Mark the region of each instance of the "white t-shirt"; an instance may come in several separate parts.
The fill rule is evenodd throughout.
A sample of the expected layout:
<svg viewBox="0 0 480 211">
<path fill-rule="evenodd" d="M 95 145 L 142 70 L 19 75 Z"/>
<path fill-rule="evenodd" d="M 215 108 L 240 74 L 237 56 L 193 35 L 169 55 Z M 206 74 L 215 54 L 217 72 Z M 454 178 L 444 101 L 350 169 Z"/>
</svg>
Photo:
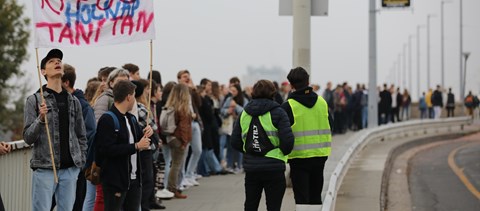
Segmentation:
<svg viewBox="0 0 480 211">
<path fill-rule="evenodd" d="M 130 174 L 131 179 L 134 180 L 136 179 L 137 163 L 137 158 L 136 153 L 131 155 L 131 164 L 132 168 Z M 129 134 L 129 143 L 132 144 L 134 143 L 134 137 L 131 131 L 131 127 L 127 117 L 125 116 L 126 121 L 127 123 L 127 127 Z"/>
</svg>

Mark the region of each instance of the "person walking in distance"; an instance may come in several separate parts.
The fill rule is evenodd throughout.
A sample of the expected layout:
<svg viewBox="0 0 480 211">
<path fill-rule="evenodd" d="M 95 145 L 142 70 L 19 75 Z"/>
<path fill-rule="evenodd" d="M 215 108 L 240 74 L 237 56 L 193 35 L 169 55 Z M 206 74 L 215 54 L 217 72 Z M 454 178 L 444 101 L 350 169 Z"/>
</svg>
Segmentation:
<svg viewBox="0 0 480 211">
<path fill-rule="evenodd" d="M 265 191 L 267 211 L 280 211 L 286 184 L 284 173 L 286 168 L 287 156 L 291 151 L 293 147 L 294 138 L 286 112 L 273 100 L 276 90 L 272 82 L 265 80 L 260 80 L 253 86 L 252 99 L 246 106 L 234 125 L 231 140 L 232 147 L 237 150 L 244 153 L 245 187 L 245 191 L 246 199 L 244 205 L 244 211 L 251 211 L 258 210 L 259 204 L 263 189 Z"/>
<path fill-rule="evenodd" d="M 297 210 L 305 210 L 309 209 L 320 210 L 322 202 L 321 196 L 323 185 L 323 174 L 325 163 L 331 153 L 331 118 L 328 112 L 328 105 L 324 99 L 313 92 L 311 87 L 309 87 L 309 75 L 303 67 L 298 67 L 291 70 L 287 77 L 292 87 L 295 91 L 291 93 L 287 101 L 282 106 L 288 115 L 295 139 L 293 151 L 288 156 L 291 170 L 290 175 L 292 183 L 295 201 L 297 205 Z"/>
<path fill-rule="evenodd" d="M 449 90 L 447 97 L 446 110 L 447 108 L 447 117 L 454 117 L 455 103 L 455 97 L 450 87 Z"/>
<path fill-rule="evenodd" d="M 114 103 L 111 109 L 101 116 L 98 122 L 97 131 L 95 138 L 97 159 L 101 168 L 100 180 L 102 185 L 104 201 L 104 209 L 108 211 L 117 211 L 121 210 L 128 211 L 138 211 L 140 207 L 142 189 L 141 188 L 141 175 L 142 170 L 139 153 L 140 151 L 147 150 L 150 146 L 150 141 L 149 137 L 153 134 L 152 128 L 148 125 L 142 131 L 134 115 L 130 114 L 129 112 L 135 104 L 135 85 L 129 81 L 119 81 L 113 88 Z"/>
<path fill-rule="evenodd" d="M 55 198 L 58 210 L 72 210 L 74 205 L 77 179 L 80 169 L 84 166 L 86 159 L 87 142 L 85 125 L 82 113 L 82 106 L 77 98 L 62 88 L 62 77 L 64 73 L 63 63 L 62 65 L 63 53 L 58 49 L 52 49 L 48 53 L 41 61 L 41 71 L 48 83 L 43 86 L 43 96 L 40 96 L 40 90 L 27 98 L 24 110 L 24 121 L 25 125 L 23 133 L 24 141 L 28 144 L 33 146 L 33 151 L 29 166 L 33 169 L 32 178 L 32 210 L 50 210 L 52 203 L 52 197 L 55 193 Z M 51 160 L 49 142 L 45 126 L 47 119 L 51 138 L 51 145 L 53 153 L 53 160 Z M 55 166 L 58 179 L 58 184 L 54 180 L 53 162 L 55 162 Z M 42 97 L 46 100 L 42 103 Z"/>
</svg>

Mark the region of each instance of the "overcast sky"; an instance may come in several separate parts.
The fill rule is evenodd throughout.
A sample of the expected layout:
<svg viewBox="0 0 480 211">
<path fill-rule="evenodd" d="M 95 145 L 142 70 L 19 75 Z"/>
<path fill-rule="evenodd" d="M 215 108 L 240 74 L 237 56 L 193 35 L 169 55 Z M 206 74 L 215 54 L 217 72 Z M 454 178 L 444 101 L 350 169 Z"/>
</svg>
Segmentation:
<svg viewBox="0 0 480 211">
<path fill-rule="evenodd" d="M 176 73 L 181 69 L 189 69 L 195 84 L 205 77 L 225 84 L 231 76 L 241 76 L 245 74 L 247 66 L 279 66 L 288 72 L 292 67 L 292 17 L 278 16 L 278 0 L 154 0 L 156 36 L 153 53 L 153 68 L 160 71 L 164 82 L 176 79 Z M 338 84 L 346 80 L 351 84 L 368 82 L 368 0 L 349 0 L 335 1 L 329 0 L 329 17 L 312 17 L 311 65 L 312 71 L 311 82 L 320 84 L 323 88 L 328 80 Z M 414 35 L 412 42 L 412 78 L 416 79 L 416 27 L 420 24 L 426 24 L 427 14 L 434 14 L 438 16 L 431 19 L 431 84 L 440 84 L 440 0 L 412 0 L 412 7 L 406 10 L 398 9 L 380 10 L 377 17 L 378 41 L 378 84 L 393 80 L 394 65 L 408 40 L 408 35 Z M 126 63 L 135 63 L 141 67 L 141 76 L 146 77 L 150 68 L 149 41 L 112 46 L 93 47 L 62 48 L 64 55 L 63 61 L 76 67 L 78 76 L 76 88 L 84 89 L 88 79 L 96 75 L 99 68 L 105 66 L 120 66 Z M 464 51 L 471 52 L 467 67 L 467 90 L 471 89 L 477 94 L 480 90 L 480 0 L 463 0 L 464 34 Z M 459 0 L 453 0 L 445 6 L 445 59 L 446 85 L 453 88 L 454 93 L 458 96 L 459 72 Z M 426 90 L 426 31 L 424 27 L 420 32 L 421 89 Z M 29 48 L 30 57 L 22 67 L 30 77 L 37 77 L 33 32 Z M 25 15 L 32 18 L 32 0 L 19 0 L 19 4 L 25 4 L 27 9 Z M 49 49 L 39 49 L 39 58 L 43 57 Z M 416 80 L 412 84 L 414 100 L 416 98 Z M 38 84 L 32 82 L 32 90 L 37 89 Z"/>
</svg>

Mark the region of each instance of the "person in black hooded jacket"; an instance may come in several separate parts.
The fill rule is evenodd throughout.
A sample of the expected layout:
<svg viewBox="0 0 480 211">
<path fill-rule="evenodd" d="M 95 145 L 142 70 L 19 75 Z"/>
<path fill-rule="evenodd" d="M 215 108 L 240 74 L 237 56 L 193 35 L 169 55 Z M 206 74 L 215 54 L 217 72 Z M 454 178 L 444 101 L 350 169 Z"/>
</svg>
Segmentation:
<svg viewBox="0 0 480 211">
<path fill-rule="evenodd" d="M 328 106 L 324 99 L 316 94 L 309 85 L 309 75 L 303 67 L 298 67 L 291 70 L 287 77 L 292 87 L 295 91 L 290 94 L 288 100 L 281 106 L 286 112 L 290 120 L 290 123 L 295 135 L 295 141 L 294 148 L 289 156 L 290 174 L 295 200 L 297 207 L 302 206 L 309 206 L 313 208 L 317 207 L 320 208 L 322 203 L 321 196 L 323 185 L 323 172 L 325 163 L 330 155 L 331 129 L 332 121 L 331 116 L 328 112 Z M 318 122 L 310 121 L 313 119 Z"/>
<path fill-rule="evenodd" d="M 287 156 L 293 148 L 294 138 L 287 115 L 280 105 L 272 100 L 276 92 L 272 82 L 265 80 L 260 80 L 254 85 L 252 95 L 253 100 L 246 105 L 241 115 L 235 122 L 231 138 L 231 144 L 233 148 L 244 153 L 243 165 L 245 172 L 245 189 L 246 199 L 244 205 L 245 210 L 257 210 L 263 189 L 265 190 L 267 211 L 280 211 L 282 201 L 286 186 L 284 173 Z M 257 117 L 267 121 L 260 123 L 265 131 L 271 131 L 272 126 L 276 129 L 273 136 L 271 133 L 266 141 L 270 141 L 274 148 L 270 150 L 266 150 L 267 154 L 262 156 L 245 150 L 249 142 L 247 137 L 251 126 L 248 117 Z M 269 113 L 271 120 L 267 118 Z M 271 124 L 266 122 L 271 121 Z"/>
</svg>

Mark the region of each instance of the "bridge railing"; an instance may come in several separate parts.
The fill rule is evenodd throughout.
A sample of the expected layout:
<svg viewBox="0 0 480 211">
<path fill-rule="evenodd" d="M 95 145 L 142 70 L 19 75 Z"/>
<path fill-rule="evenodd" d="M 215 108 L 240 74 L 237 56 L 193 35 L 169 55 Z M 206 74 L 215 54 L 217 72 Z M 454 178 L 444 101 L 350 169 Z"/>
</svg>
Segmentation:
<svg viewBox="0 0 480 211">
<path fill-rule="evenodd" d="M 429 134 L 434 135 L 441 129 L 455 130 L 453 129 L 463 130 L 465 125 L 468 125 L 472 123 L 471 117 L 458 117 L 456 118 L 448 118 L 432 120 L 433 119 L 407 121 L 399 123 L 384 125 L 371 129 L 362 130 L 356 133 L 356 134 L 350 138 L 355 141 L 347 143 L 353 143 L 345 153 L 342 158 L 337 164 L 330 178 L 327 191 L 324 200 L 322 210 L 325 211 L 331 211 L 335 210 L 336 199 L 337 197 L 337 192 L 349 167 L 353 157 L 365 147 L 371 140 L 381 140 L 390 139 L 396 137 L 401 137 L 414 136 L 420 134 Z"/>
</svg>

